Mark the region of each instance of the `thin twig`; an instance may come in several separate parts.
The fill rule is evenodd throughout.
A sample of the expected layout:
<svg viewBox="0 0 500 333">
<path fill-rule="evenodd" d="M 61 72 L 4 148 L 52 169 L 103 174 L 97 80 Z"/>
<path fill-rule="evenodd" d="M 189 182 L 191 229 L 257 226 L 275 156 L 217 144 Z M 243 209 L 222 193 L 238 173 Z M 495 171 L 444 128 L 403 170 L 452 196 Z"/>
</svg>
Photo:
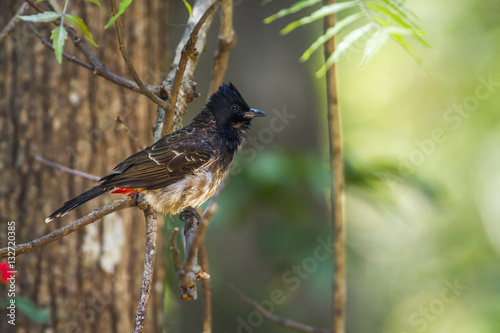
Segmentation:
<svg viewBox="0 0 500 333">
<path fill-rule="evenodd" d="M 85 178 L 90 179 L 96 181 L 98 181 L 102 178 L 100 177 L 83 172 L 74 169 L 68 168 L 53 162 L 47 160 L 39 156 L 35 155 L 34 156 L 35 160 L 44 164 L 52 167 L 58 170 L 72 174 Z"/>
<path fill-rule="evenodd" d="M 163 136 L 172 132 L 173 128 L 173 115 L 174 115 L 178 97 L 187 64 L 194 52 L 200 29 L 208 18 L 217 8 L 223 0 L 215 0 L 213 4 L 207 9 L 193 29 L 188 40 L 181 51 L 181 58 L 180 58 L 170 92 L 170 99 L 168 109 L 166 109 L 165 122 L 163 126 L 162 135 Z"/>
<path fill-rule="evenodd" d="M 151 292 L 151 288 L 153 281 L 153 276 L 156 252 L 157 232 L 157 214 L 152 207 L 148 206 L 144 211 L 146 222 L 146 250 L 143 276 L 139 300 L 136 313 L 133 332 L 138 333 L 142 332 L 144 328 L 144 323 L 147 311 L 147 307 Z"/>
<path fill-rule="evenodd" d="M 229 57 L 229 53 L 236 42 L 236 36 L 233 25 L 233 1 L 227 0 L 222 5 L 222 20 L 218 40 L 218 46 L 215 57 L 213 73 L 207 98 L 216 91 L 223 82 L 224 75 L 226 71 Z"/>
<path fill-rule="evenodd" d="M 15 14 L 4 28 L 0 33 L 0 45 L 20 20 L 18 17 L 19 15 L 23 15 L 28 7 L 28 3 L 23 3 Z"/>
<path fill-rule="evenodd" d="M 52 50 L 54 50 L 53 44 L 46 39 L 31 22 L 25 22 L 30 28 L 39 38 L 42 41 L 43 45 Z M 68 60 L 73 62 L 89 70 L 94 70 L 93 66 L 79 59 L 74 56 L 69 55 L 63 52 L 62 56 Z"/>
<path fill-rule="evenodd" d="M 345 333 L 346 278 L 344 208 L 344 179 L 341 130 L 337 94 L 336 67 L 334 64 L 326 73 L 328 116 L 329 140 L 331 167 L 331 215 L 332 231 L 334 235 L 334 258 L 332 278 L 333 282 L 332 305 L 332 331 L 336 333 Z M 329 59 L 330 55 L 335 51 L 335 39 L 333 37 L 325 43 L 325 59 Z M 325 17 L 324 27 L 325 31 L 331 28 L 335 25 L 336 19 L 335 14 Z M 335 0 L 324 0 L 324 6 L 333 5 Z"/>
<path fill-rule="evenodd" d="M 168 108 L 168 103 L 160 98 L 149 90 L 139 76 L 132 62 L 129 57 L 126 46 L 124 42 L 121 26 L 120 20 L 116 18 L 115 23 L 116 30 L 119 43 L 119 48 L 126 63 L 130 73 L 140 89 L 143 94 L 160 107 L 164 109 Z M 116 0 L 111 0 L 112 12 L 113 17 L 117 11 L 116 4 Z"/>
<path fill-rule="evenodd" d="M 201 283 L 203 291 L 203 328 L 202 333 L 212 333 L 212 292 L 211 279 L 202 279 Z M 207 251 L 206 246 L 205 239 L 202 239 L 198 251 L 199 263 L 203 272 L 210 274 Z"/>
<path fill-rule="evenodd" d="M 173 257 L 173 262 L 174 268 L 176 272 L 180 270 L 180 258 L 179 251 L 176 240 L 179 230 L 179 228 L 175 227 L 172 231 L 170 239 L 171 245 L 171 249 Z"/>
<path fill-rule="evenodd" d="M 256 311 L 262 314 L 266 318 L 282 326 L 305 332 L 312 333 L 332 333 L 332 331 L 326 329 L 318 328 L 306 325 L 289 319 L 278 316 L 268 311 L 259 305 L 257 301 L 251 299 L 245 295 L 234 286 L 229 284 L 229 287 L 241 301 L 249 305 Z"/>
<path fill-rule="evenodd" d="M 134 135 L 130 129 L 123 120 L 120 115 L 117 115 L 115 119 L 115 120 L 119 125 L 119 126 L 134 142 L 137 148 L 141 149 L 142 150 L 146 148 L 146 147 L 139 139 L 136 135 Z"/>
<path fill-rule="evenodd" d="M 20 254 L 26 253 L 48 244 L 69 234 L 87 225 L 96 221 L 105 216 L 117 211 L 130 207 L 137 206 L 137 198 L 130 196 L 115 201 L 95 210 L 89 214 L 63 227 L 37 239 L 18 245 L 13 248 L 6 248 L 0 249 L 0 258 L 8 256 L 10 252 L 15 252 L 16 256 Z"/>
<path fill-rule="evenodd" d="M 73 62 L 91 71 L 95 74 L 104 78 L 118 85 L 133 91 L 145 94 L 136 83 L 111 72 L 101 63 L 100 59 L 93 55 L 84 42 L 72 28 L 65 26 L 67 32 L 75 46 L 81 51 L 90 62 L 92 64 L 88 64 L 75 57 L 63 54 L 64 57 Z M 165 93 L 164 87 L 160 86 L 146 85 L 147 89 L 152 93 L 155 94 Z M 32 0 L 25 0 L 30 6 L 42 14 L 45 11 Z M 61 23 L 57 20 L 51 22 L 57 26 Z M 52 45 L 47 41 L 44 45 L 49 46 L 53 49 Z"/>
</svg>

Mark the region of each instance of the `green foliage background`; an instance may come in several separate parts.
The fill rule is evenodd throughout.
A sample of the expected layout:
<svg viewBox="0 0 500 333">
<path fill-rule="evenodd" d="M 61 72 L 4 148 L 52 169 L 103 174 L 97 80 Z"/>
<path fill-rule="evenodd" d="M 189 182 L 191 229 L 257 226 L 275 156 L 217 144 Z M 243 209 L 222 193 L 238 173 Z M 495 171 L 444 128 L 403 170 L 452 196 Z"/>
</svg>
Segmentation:
<svg viewBox="0 0 500 333">
<path fill-rule="evenodd" d="M 498 332 L 500 328 L 498 313 L 500 306 L 499 223 L 500 141 L 500 63 L 495 60 L 500 51 L 500 28 L 496 15 L 500 10 L 499 1 L 426 1 L 406 3 L 420 17 L 419 25 L 429 33 L 426 39 L 433 49 L 416 44 L 415 49 L 431 70 L 429 75 L 391 39 L 362 69 L 363 44 L 338 62 L 339 93 L 347 160 L 348 324 L 347 332 Z M 272 309 L 274 313 L 316 326 L 329 327 L 331 260 L 318 262 L 317 268 L 293 290 L 282 276 L 314 255 L 319 237 L 325 239 L 329 230 L 327 205 L 328 183 L 324 82 L 313 75 L 321 65 L 321 51 L 305 64 L 293 63 L 322 31 L 321 21 L 280 38 L 277 33 L 288 23 L 304 17 L 302 12 L 264 26 L 266 36 L 277 45 L 275 49 L 252 37 L 258 34 L 242 30 L 251 19 L 242 18 L 251 6 L 244 2 L 235 8 L 235 19 L 239 40 L 231 59 L 228 79 L 243 77 L 243 90 L 250 92 L 249 103 L 268 112 L 274 107 L 281 109 L 284 102 L 289 112 L 300 115 L 250 161 L 245 155 L 238 157 L 243 171 L 230 180 L 220 199 L 221 209 L 207 233 L 215 295 L 215 332 L 289 332 L 266 321 L 260 325 L 259 317 L 229 293 L 226 284 L 232 283 L 259 302 L 270 300 L 273 290 L 283 290 L 286 300 Z M 293 80 L 277 62 L 268 67 L 273 52 L 279 53 L 290 70 L 296 66 L 308 71 L 301 80 Z M 310 92 L 305 108 L 294 104 L 294 88 Z M 273 2 L 258 17 L 267 17 L 294 2 Z M 182 305 L 176 310 L 190 317 L 199 304 Z M 244 58 L 249 48 L 242 45 L 253 41 L 253 53 Z M 267 124 L 257 124 L 252 135 L 257 135 Z M 200 323 L 194 323 L 185 327 L 196 330 Z M 243 328 L 241 321 L 256 324 Z M 263 86 L 259 92 L 252 92 L 259 84 Z M 484 80 L 494 82 L 485 87 Z"/>
</svg>

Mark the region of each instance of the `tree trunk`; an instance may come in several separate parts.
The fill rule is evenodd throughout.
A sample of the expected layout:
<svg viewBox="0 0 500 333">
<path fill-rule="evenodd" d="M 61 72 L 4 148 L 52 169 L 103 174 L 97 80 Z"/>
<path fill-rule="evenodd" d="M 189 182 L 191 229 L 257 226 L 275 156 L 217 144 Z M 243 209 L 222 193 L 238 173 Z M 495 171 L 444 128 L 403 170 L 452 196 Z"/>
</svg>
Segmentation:
<svg viewBox="0 0 500 333">
<path fill-rule="evenodd" d="M 0 47 L 0 245 L 6 246 L 7 221 L 16 221 L 16 243 L 21 244 L 44 235 L 88 213 L 93 209 L 119 197 L 107 194 L 48 224 L 43 223 L 46 217 L 65 202 L 94 185 L 94 181 L 59 171 L 34 160 L 34 154 L 64 166 L 103 177 L 119 162 L 138 149 L 133 140 L 118 128 L 115 117 L 119 114 L 145 145 L 152 144 L 151 127 L 156 117 L 156 107 L 143 96 L 119 87 L 87 70 L 65 60 L 59 66 L 53 52 L 45 47 L 25 23 L 20 22 Z M 39 306 L 50 310 L 50 321 L 45 324 L 35 323 L 17 309 L 15 332 L 42 332 L 49 328 L 54 332 L 131 332 L 141 284 L 145 242 L 144 216 L 137 208 L 131 208 L 111 215 L 49 245 L 16 258 L 16 295 L 29 298 Z M 146 83 L 159 84 L 169 64 L 166 54 L 168 30 L 167 19 L 169 2 L 160 0 L 134 2 L 122 18 L 125 40 L 131 57 L 141 77 Z M 89 2 L 69 2 L 68 13 L 80 16 L 88 26 L 99 48 L 87 44 L 111 71 L 128 78 L 126 67 L 119 52 L 114 28 L 102 29 L 110 16 L 105 16 L 98 7 Z M 156 277 L 146 320 L 146 332 L 163 332 L 163 292 L 161 288 L 165 264 L 160 246 L 157 252 Z M 0 3 L 0 30 L 9 22 L 22 2 L 5 0 Z M 5 307 L 1 309 L 0 332 L 14 331 L 5 319 Z M 53 26 L 49 23 L 35 24 L 47 39 Z M 84 59 L 68 38 L 64 51 Z M 7 293 L 2 285 L 0 299 L 7 298 Z M 103 2 L 107 13 L 109 3 Z M 36 14 L 32 9 L 26 14 Z"/>
</svg>

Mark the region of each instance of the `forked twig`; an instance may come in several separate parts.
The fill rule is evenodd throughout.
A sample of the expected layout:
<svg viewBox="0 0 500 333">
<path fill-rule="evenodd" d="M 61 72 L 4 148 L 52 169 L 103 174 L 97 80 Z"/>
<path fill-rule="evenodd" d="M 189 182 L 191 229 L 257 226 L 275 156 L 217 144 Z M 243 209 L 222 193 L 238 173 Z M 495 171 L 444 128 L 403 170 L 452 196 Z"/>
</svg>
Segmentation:
<svg viewBox="0 0 500 333">
<path fill-rule="evenodd" d="M 130 73 L 144 95 L 148 97 L 152 101 L 160 107 L 164 109 L 168 108 L 168 103 L 151 92 L 146 86 L 142 80 L 139 76 L 132 62 L 129 57 L 126 46 L 124 42 L 121 26 L 120 20 L 116 18 L 115 23 L 119 45 L 120 51 L 126 63 Z M 115 15 L 117 11 L 116 4 L 116 0 L 111 0 L 112 11 L 112 15 Z"/>
<path fill-rule="evenodd" d="M 172 132 L 173 128 L 173 117 L 183 77 L 186 69 L 187 63 L 193 54 L 195 50 L 196 43 L 198 39 L 198 32 L 208 18 L 217 8 L 223 0 L 215 0 L 213 4 L 207 9 L 193 29 L 188 40 L 181 51 L 181 55 L 170 91 L 170 99 L 168 108 L 166 110 L 165 121 L 162 132 L 162 136 Z"/>
</svg>

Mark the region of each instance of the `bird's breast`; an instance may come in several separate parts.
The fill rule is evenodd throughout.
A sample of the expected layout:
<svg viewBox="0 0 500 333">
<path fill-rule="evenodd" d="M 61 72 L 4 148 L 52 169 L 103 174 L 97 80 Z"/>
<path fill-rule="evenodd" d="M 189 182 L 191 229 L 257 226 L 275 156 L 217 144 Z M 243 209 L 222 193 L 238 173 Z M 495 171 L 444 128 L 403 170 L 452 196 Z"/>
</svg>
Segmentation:
<svg viewBox="0 0 500 333">
<path fill-rule="evenodd" d="M 185 177 L 185 178 L 164 188 L 145 192 L 145 200 L 158 211 L 168 215 L 177 214 L 185 208 L 189 206 L 196 208 L 200 206 L 213 195 L 219 186 L 225 174 L 225 170 L 221 172 L 214 171 L 207 169 Z"/>
</svg>

